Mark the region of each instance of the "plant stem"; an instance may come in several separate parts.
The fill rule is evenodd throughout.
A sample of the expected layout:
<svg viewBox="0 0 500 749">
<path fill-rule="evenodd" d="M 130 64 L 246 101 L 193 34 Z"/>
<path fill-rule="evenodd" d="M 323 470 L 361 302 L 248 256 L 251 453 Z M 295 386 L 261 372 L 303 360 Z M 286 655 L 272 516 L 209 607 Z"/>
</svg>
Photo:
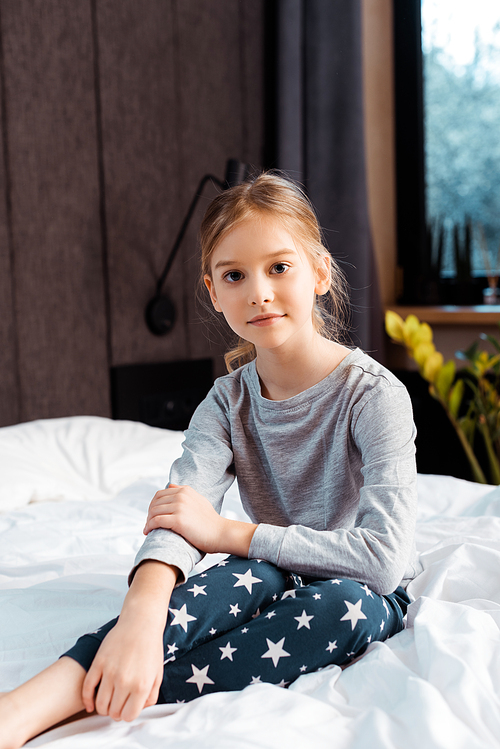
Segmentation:
<svg viewBox="0 0 500 749">
<path fill-rule="evenodd" d="M 454 428 L 465 452 L 467 457 L 474 477 L 474 481 L 478 483 L 487 484 L 487 481 L 483 471 L 478 462 L 471 446 L 466 436 L 460 426 L 450 412 L 446 405 L 441 401 Z M 500 485 L 500 480 L 495 482 Z"/>
<path fill-rule="evenodd" d="M 500 483 L 500 468 L 497 457 L 495 453 L 486 421 L 483 421 L 480 417 L 479 422 L 479 427 L 485 443 L 490 467 L 491 477 L 494 484 L 499 485 Z"/>
</svg>

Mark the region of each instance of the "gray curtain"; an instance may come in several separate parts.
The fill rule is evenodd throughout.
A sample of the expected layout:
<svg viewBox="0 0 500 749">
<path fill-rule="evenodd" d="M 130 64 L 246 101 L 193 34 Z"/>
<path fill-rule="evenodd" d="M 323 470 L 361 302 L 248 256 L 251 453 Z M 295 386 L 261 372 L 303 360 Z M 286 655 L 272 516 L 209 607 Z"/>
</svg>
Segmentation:
<svg viewBox="0 0 500 749">
<path fill-rule="evenodd" d="M 304 185 L 316 209 L 330 250 L 345 271 L 351 290 L 352 318 L 352 341 L 380 360 L 383 352 L 382 333 L 382 316 L 369 225 L 366 184 L 363 111 L 361 13 L 361 0 L 278 0 L 277 47 L 277 165 Z"/>
</svg>

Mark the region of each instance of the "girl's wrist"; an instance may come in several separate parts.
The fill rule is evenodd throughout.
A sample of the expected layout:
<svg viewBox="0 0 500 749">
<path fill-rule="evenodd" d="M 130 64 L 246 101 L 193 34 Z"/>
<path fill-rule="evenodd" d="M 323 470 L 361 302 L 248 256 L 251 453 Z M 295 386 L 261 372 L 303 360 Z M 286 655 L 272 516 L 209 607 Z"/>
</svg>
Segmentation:
<svg viewBox="0 0 500 749">
<path fill-rule="evenodd" d="M 149 627 L 164 629 L 171 595 L 177 581 L 178 569 L 156 560 L 147 560 L 138 567 L 131 585 L 124 602 L 120 616 L 121 622 L 136 623 L 140 626 L 144 624 Z"/>
<path fill-rule="evenodd" d="M 232 520 L 223 517 L 223 521 L 219 552 L 224 553 L 232 554 L 243 558 L 247 558 L 253 536 L 257 526 L 256 524 Z"/>
</svg>

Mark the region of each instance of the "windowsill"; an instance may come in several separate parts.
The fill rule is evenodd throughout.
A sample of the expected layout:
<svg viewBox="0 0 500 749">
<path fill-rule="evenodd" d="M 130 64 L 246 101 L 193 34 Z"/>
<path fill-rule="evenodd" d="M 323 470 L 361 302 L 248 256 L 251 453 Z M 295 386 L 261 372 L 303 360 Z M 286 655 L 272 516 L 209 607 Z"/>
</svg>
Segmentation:
<svg viewBox="0 0 500 749">
<path fill-rule="evenodd" d="M 394 311 L 404 318 L 410 314 L 415 314 L 421 322 L 426 322 L 430 324 L 453 325 L 466 325 L 489 324 L 493 325 L 500 322 L 500 305 L 455 306 L 450 305 L 444 306 L 401 306 L 393 305 L 386 308 Z"/>
</svg>

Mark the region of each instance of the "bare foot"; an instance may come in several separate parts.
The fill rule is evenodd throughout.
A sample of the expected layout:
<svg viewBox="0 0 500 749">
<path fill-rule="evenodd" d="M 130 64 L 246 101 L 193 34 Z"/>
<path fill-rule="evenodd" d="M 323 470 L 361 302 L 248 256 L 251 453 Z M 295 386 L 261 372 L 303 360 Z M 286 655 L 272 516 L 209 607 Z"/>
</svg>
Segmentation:
<svg viewBox="0 0 500 749">
<path fill-rule="evenodd" d="M 81 692 L 85 671 L 77 662 L 67 657 L 63 657 L 43 671 L 11 692 L 0 695 L 0 749 L 19 749 L 30 739 L 75 715 L 78 717 L 83 707 Z"/>
</svg>

